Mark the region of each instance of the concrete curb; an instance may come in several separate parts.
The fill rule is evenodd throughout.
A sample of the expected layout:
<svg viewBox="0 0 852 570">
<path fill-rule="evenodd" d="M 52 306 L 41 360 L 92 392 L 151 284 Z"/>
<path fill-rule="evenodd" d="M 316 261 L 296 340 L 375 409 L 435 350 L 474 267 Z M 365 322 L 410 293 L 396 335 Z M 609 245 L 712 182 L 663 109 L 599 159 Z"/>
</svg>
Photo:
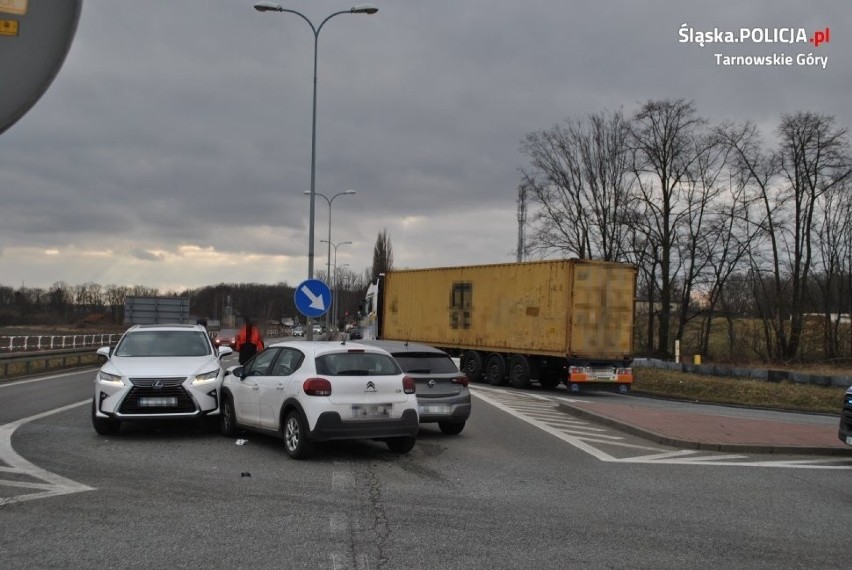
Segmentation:
<svg viewBox="0 0 852 570">
<path fill-rule="evenodd" d="M 627 423 L 599 414 L 564 403 L 559 403 L 558 409 L 604 424 L 663 445 L 680 448 L 724 452 L 799 455 L 822 455 L 848 457 L 852 457 L 852 447 L 848 448 L 811 447 L 750 444 L 725 444 L 701 442 L 675 438 Z"/>
</svg>

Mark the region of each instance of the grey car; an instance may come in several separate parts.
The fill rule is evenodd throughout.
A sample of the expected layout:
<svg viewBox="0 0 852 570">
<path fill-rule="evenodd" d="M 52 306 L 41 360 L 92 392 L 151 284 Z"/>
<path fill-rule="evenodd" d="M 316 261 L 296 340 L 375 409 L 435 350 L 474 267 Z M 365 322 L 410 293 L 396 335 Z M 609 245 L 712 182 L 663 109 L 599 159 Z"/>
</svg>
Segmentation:
<svg viewBox="0 0 852 570">
<path fill-rule="evenodd" d="M 429 345 L 399 341 L 375 340 L 360 340 L 359 343 L 380 347 L 392 355 L 406 374 L 415 380 L 420 419 L 420 423 L 437 423 L 443 433 L 453 435 L 460 434 L 471 412 L 471 400 L 467 376 L 461 372 L 447 353 Z"/>
</svg>

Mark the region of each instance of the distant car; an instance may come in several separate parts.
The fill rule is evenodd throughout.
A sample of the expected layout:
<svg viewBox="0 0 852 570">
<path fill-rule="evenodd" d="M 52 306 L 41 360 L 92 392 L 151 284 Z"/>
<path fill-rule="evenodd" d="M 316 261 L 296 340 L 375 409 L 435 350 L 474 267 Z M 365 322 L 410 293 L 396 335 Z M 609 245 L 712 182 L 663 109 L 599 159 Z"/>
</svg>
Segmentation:
<svg viewBox="0 0 852 570">
<path fill-rule="evenodd" d="M 305 331 L 303 327 L 301 326 L 296 326 L 292 331 L 292 336 L 295 337 L 304 337 L 305 335 Z"/>
<path fill-rule="evenodd" d="M 91 416 L 95 431 L 102 435 L 116 434 L 124 420 L 191 419 L 219 414 L 219 391 L 224 374 L 219 358 L 232 352 L 230 347 L 214 348 L 205 328 L 199 325 L 137 325 L 127 330 L 114 348 L 102 347 L 96 351 L 108 360 L 96 374 Z"/>
<path fill-rule="evenodd" d="M 363 334 L 362 332 L 359 328 L 355 327 L 349 331 L 349 339 L 352 340 L 359 340 L 363 339 Z"/>
<path fill-rule="evenodd" d="M 397 341 L 369 340 L 360 342 L 367 345 L 380 347 L 392 354 L 405 373 L 414 379 L 417 385 L 416 391 L 419 407 L 420 423 L 436 423 L 444 434 L 457 435 L 462 431 L 471 412 L 471 398 L 467 376 L 461 372 L 448 354 L 442 350 L 423 344 Z"/>
<path fill-rule="evenodd" d="M 221 433 L 226 436 L 235 435 L 240 428 L 279 435 L 283 438 L 287 454 L 296 460 L 307 456 L 315 444 L 333 440 L 376 439 L 384 441 L 392 452 L 405 453 L 413 448 L 419 428 L 415 380 L 405 374 L 391 355 L 379 348 L 355 344 L 303 341 L 288 341 L 274 344 L 259 353 L 243 366 L 228 368 L 222 387 Z"/>
<path fill-rule="evenodd" d="M 236 349 L 236 340 L 237 330 L 232 328 L 227 328 L 219 331 L 213 340 L 214 344 L 218 347 L 227 346 L 233 349 Z"/>
<path fill-rule="evenodd" d="M 852 446 L 852 387 L 849 387 L 844 397 L 843 406 L 841 413 L 838 435 L 839 439 L 848 445 Z"/>
</svg>

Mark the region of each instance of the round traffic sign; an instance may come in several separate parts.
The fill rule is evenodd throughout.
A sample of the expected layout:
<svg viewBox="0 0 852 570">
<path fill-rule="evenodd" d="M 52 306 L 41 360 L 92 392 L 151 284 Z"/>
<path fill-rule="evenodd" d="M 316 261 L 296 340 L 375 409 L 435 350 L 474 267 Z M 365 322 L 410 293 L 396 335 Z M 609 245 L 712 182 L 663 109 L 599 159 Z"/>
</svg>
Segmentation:
<svg viewBox="0 0 852 570">
<path fill-rule="evenodd" d="M 309 318 L 319 317 L 327 312 L 331 306 L 331 300 L 332 296 L 329 287 L 322 281 L 315 279 L 308 279 L 299 284 L 294 291 L 294 302 L 299 312 Z"/>
<path fill-rule="evenodd" d="M 0 0 L 0 133 L 4 132 L 22 117 L 38 100 L 48 88 L 64 62 L 76 31 L 83 0 Z"/>
</svg>

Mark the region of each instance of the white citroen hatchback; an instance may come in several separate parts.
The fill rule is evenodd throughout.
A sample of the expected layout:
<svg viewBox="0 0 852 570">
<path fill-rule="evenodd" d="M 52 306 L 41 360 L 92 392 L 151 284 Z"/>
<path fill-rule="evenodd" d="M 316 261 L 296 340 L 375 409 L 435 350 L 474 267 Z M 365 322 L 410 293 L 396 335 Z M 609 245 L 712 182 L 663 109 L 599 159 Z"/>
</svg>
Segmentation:
<svg viewBox="0 0 852 570">
<path fill-rule="evenodd" d="M 287 454 L 296 459 L 306 456 L 314 444 L 334 440 L 373 439 L 384 441 L 392 452 L 406 453 L 414 447 L 419 424 L 418 409 L 414 380 L 405 374 L 391 355 L 380 348 L 353 343 L 298 341 L 274 343 L 242 366 L 227 369 L 222 389 L 221 433 L 232 436 L 241 428 L 278 435 L 283 438 Z"/>
<path fill-rule="evenodd" d="M 127 330 L 114 348 L 101 347 L 96 352 L 108 359 L 95 377 L 95 391 L 92 403 L 92 422 L 96 431 L 103 435 L 117 433 L 123 420 L 190 419 L 216 415 L 219 411 L 219 393 L 224 373 L 219 358 L 233 352 L 230 347 L 215 348 L 203 325 L 136 325 Z"/>
</svg>

